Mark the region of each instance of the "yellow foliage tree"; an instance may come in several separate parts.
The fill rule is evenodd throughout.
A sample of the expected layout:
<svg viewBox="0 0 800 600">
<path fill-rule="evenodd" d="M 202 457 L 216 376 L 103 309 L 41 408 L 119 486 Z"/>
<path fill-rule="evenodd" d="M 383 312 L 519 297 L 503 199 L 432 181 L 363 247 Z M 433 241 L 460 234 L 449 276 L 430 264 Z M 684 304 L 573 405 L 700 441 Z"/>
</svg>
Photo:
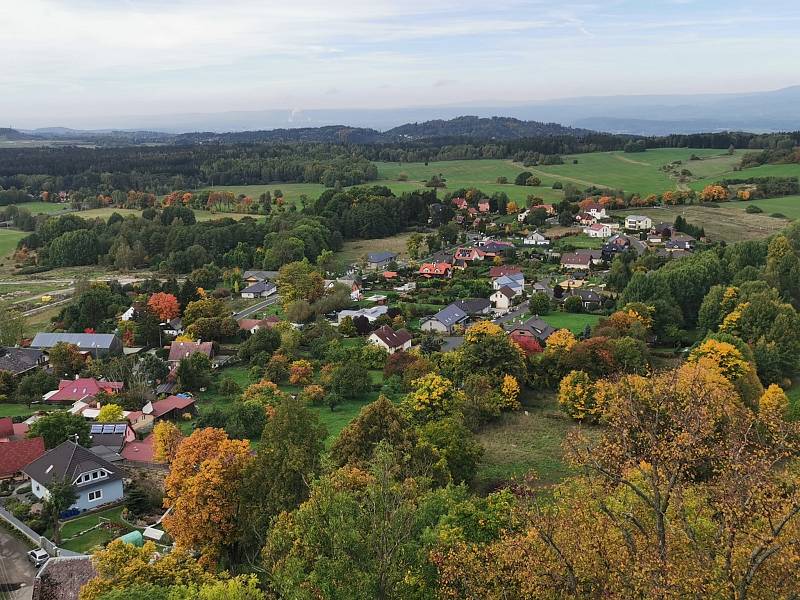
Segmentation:
<svg viewBox="0 0 800 600">
<path fill-rule="evenodd" d="M 519 409 L 521 405 L 519 400 L 520 390 L 520 385 L 516 378 L 508 374 L 503 377 L 501 388 L 501 395 L 503 399 L 503 403 L 502 408 L 513 410 Z"/>
<path fill-rule="evenodd" d="M 183 435 L 176 425 L 170 421 L 162 420 L 156 423 L 153 432 L 153 445 L 154 459 L 159 462 L 171 463 L 174 458 L 183 439 Z"/>
<path fill-rule="evenodd" d="M 712 339 L 707 339 L 690 353 L 687 360 L 691 362 L 700 363 L 709 368 L 714 368 L 731 382 L 741 377 L 749 370 L 750 366 L 741 353 L 733 344 Z"/>
<path fill-rule="evenodd" d="M 789 404 L 789 400 L 782 388 L 775 384 L 771 384 L 765 391 L 759 400 L 759 408 L 760 412 L 779 416 L 785 414 Z"/>
<path fill-rule="evenodd" d="M 596 422 L 601 417 L 604 407 L 604 397 L 603 390 L 594 383 L 586 372 L 573 370 L 560 381 L 558 400 L 563 411 L 574 419 L 581 421 Z"/>
<path fill-rule="evenodd" d="M 245 402 L 255 402 L 264 406 L 273 406 L 278 403 L 286 397 L 285 393 L 279 389 L 278 385 L 267 379 L 262 379 L 260 382 L 252 384 L 245 389 L 240 399 Z"/>
<path fill-rule="evenodd" d="M 311 362 L 305 359 L 301 359 L 293 362 L 290 367 L 289 381 L 291 385 L 307 385 L 311 383 L 313 372 L 313 366 Z"/>
<path fill-rule="evenodd" d="M 574 334 L 569 329 L 561 329 L 554 332 L 547 338 L 546 345 L 546 351 L 549 352 L 560 353 L 569 351 L 577 344 L 577 340 Z"/>
<path fill-rule="evenodd" d="M 403 401 L 403 407 L 410 420 L 421 423 L 439 419 L 453 414 L 464 401 L 463 393 L 456 389 L 452 381 L 435 373 L 429 373 L 412 382 L 412 390 Z"/>
<path fill-rule="evenodd" d="M 470 343 L 474 343 L 485 337 L 498 336 L 496 335 L 505 334 L 503 328 L 495 323 L 488 321 L 481 321 L 469 327 L 465 333 L 465 342 Z"/>
<path fill-rule="evenodd" d="M 101 423 L 115 422 L 123 420 L 123 410 L 121 406 L 113 403 L 109 403 L 102 406 L 99 411 L 96 420 Z"/>
<path fill-rule="evenodd" d="M 728 201 L 728 190 L 726 187 L 719 185 L 709 185 L 704 188 L 700 194 L 701 201 L 708 202 Z"/>
</svg>

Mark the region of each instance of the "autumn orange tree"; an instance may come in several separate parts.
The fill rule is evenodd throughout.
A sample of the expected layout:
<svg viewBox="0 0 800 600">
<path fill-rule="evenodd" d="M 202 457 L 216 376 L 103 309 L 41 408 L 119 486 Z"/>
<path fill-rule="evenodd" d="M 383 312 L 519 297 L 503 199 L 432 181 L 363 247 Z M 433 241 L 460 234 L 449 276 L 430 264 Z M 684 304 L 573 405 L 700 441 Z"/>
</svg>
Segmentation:
<svg viewBox="0 0 800 600">
<path fill-rule="evenodd" d="M 289 383 L 292 385 L 310 385 L 313 374 L 313 366 L 311 362 L 304 359 L 300 359 L 291 363 L 289 370 Z"/>
<path fill-rule="evenodd" d="M 212 428 L 197 429 L 180 444 L 165 482 L 164 506 L 172 510 L 164 520 L 165 528 L 173 538 L 177 546 L 198 552 L 206 563 L 214 564 L 231 548 L 236 527 L 236 518 L 239 505 L 239 491 L 244 470 L 252 460 L 247 440 L 230 440 L 224 430 Z"/>
<path fill-rule="evenodd" d="M 175 318 L 180 314 L 180 310 L 177 298 L 172 294 L 161 292 L 157 292 L 150 297 L 147 304 L 149 309 L 164 322 Z"/>
</svg>

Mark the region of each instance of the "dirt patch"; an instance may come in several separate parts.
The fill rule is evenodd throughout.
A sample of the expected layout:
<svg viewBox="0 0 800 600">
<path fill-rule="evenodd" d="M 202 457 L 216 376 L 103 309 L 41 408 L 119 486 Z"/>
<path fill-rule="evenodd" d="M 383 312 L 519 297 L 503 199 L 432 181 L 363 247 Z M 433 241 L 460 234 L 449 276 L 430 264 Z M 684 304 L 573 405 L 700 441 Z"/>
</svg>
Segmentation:
<svg viewBox="0 0 800 600">
<path fill-rule="evenodd" d="M 647 162 L 634 160 L 620 155 L 614 155 L 614 158 L 626 163 L 649 167 L 653 166 L 652 164 Z"/>
</svg>

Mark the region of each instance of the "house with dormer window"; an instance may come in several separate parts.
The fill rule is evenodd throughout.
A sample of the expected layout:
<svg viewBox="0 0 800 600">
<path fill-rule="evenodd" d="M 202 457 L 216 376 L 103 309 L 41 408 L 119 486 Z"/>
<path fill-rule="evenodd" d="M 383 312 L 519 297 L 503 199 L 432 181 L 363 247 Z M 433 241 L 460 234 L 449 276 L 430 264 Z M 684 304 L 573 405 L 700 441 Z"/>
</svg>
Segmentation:
<svg viewBox="0 0 800 600">
<path fill-rule="evenodd" d="M 121 500 L 124 494 L 122 473 L 116 466 L 72 441 L 68 440 L 50 450 L 23 468 L 22 472 L 31 479 L 31 492 L 38 498 L 44 500 L 49 496 L 49 486 L 56 482 L 67 481 L 74 486 L 78 498 L 69 509 L 81 511 L 92 510 L 100 506 Z"/>
</svg>

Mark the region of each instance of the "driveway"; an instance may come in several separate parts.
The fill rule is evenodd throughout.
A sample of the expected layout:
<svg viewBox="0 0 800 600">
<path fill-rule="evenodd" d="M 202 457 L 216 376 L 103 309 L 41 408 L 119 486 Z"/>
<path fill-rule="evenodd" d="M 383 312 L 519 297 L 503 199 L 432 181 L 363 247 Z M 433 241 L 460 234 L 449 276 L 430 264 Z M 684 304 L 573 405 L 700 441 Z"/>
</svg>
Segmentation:
<svg viewBox="0 0 800 600">
<path fill-rule="evenodd" d="M 27 559 L 28 546 L 5 530 L 0 527 L 0 592 L 7 592 L 9 600 L 30 600 L 32 593 L 32 584 L 37 571 Z"/>
<path fill-rule="evenodd" d="M 526 300 L 507 313 L 494 319 L 493 322 L 501 326 L 502 326 L 511 321 L 527 315 L 529 304 L 527 300 Z"/>
<path fill-rule="evenodd" d="M 236 321 L 250 317 L 272 305 L 278 302 L 279 298 L 276 294 L 243 310 L 240 312 L 232 316 Z"/>
</svg>

